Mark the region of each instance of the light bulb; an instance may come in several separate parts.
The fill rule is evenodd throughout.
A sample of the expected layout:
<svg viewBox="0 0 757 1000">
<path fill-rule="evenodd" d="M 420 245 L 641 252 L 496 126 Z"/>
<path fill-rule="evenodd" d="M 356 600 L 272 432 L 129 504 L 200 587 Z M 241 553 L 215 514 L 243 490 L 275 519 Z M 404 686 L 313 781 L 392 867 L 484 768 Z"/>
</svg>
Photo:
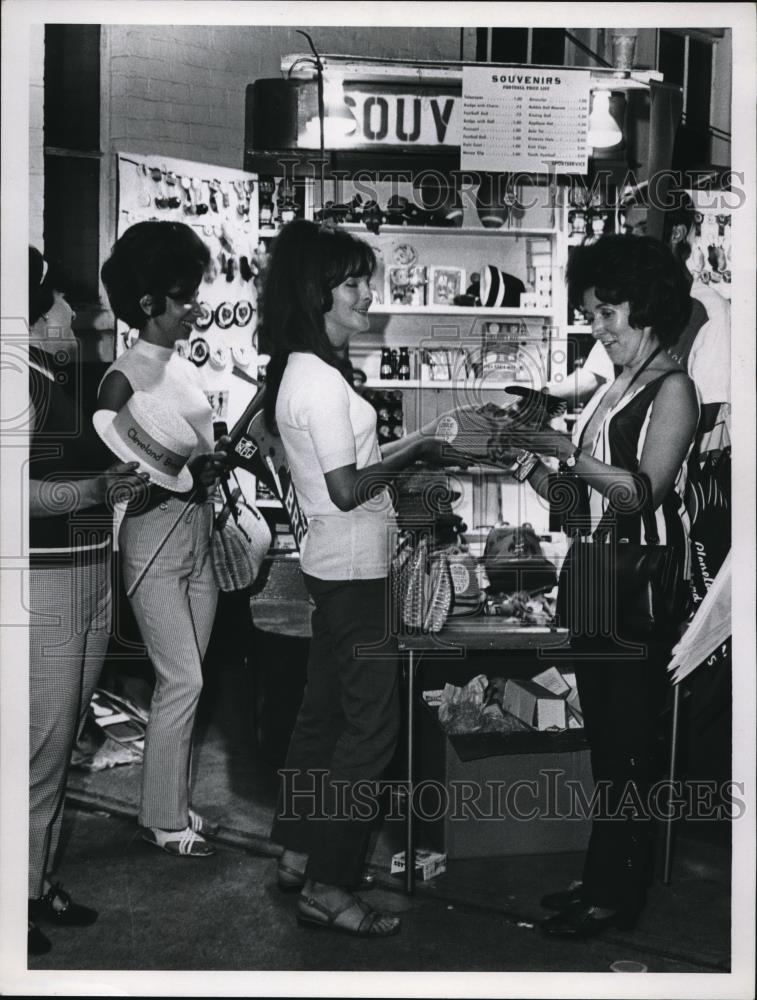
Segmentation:
<svg viewBox="0 0 757 1000">
<path fill-rule="evenodd" d="M 355 118 L 351 115 L 344 101 L 343 77 L 329 73 L 324 75 L 323 84 L 324 108 L 324 144 L 328 149 L 348 145 L 350 136 L 355 132 L 357 125 Z M 318 115 L 308 120 L 304 131 L 303 138 L 308 146 L 318 147 L 320 143 L 320 131 Z"/>
<path fill-rule="evenodd" d="M 606 90 L 598 90 L 593 93 L 593 105 L 588 124 L 588 144 L 594 148 L 605 148 L 617 145 L 622 139 L 622 131 L 609 111 L 610 93 Z"/>
</svg>

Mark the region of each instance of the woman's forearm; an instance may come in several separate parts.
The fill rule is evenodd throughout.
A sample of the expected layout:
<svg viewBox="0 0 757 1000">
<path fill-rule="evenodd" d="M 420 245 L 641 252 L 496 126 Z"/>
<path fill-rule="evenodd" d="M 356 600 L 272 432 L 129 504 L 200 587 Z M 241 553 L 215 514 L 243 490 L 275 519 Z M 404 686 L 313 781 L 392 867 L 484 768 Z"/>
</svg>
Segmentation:
<svg viewBox="0 0 757 1000">
<path fill-rule="evenodd" d="M 96 478 L 78 480 L 29 480 L 29 517 L 46 517 L 73 513 L 79 510 L 96 506 L 102 502 L 100 481 Z"/>
<path fill-rule="evenodd" d="M 599 492 L 604 496 L 617 501 L 622 499 L 624 506 L 639 502 L 639 479 L 637 475 L 621 468 L 603 463 L 589 455 L 581 453 L 571 471 L 582 479 L 593 489 Z M 540 460 L 528 478 L 528 482 L 538 495 L 545 499 L 549 499 L 549 481 L 553 471 Z"/>
</svg>

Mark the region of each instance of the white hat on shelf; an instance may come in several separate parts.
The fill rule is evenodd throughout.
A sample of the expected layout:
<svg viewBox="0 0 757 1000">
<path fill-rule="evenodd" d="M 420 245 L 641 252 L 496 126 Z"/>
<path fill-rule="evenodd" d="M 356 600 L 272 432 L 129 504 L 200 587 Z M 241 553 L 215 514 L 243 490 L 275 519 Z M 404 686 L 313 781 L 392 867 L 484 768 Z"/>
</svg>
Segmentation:
<svg viewBox="0 0 757 1000">
<path fill-rule="evenodd" d="M 197 436 L 189 423 L 161 399 L 153 394 L 136 391 L 119 411 L 101 409 L 93 415 L 93 424 L 98 434 L 113 453 L 124 462 L 139 461 L 139 471 L 148 472 L 151 482 L 173 492 L 184 493 L 192 488 L 193 482 L 187 463 L 197 445 Z"/>
</svg>

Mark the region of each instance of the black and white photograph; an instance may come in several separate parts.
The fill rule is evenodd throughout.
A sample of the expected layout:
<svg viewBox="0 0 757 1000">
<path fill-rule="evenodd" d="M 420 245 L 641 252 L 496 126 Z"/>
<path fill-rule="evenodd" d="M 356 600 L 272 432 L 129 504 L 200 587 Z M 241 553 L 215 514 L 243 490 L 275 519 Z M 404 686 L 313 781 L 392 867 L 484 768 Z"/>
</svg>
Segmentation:
<svg viewBox="0 0 757 1000">
<path fill-rule="evenodd" d="M 755 550 L 755 353 L 757 17 L 753 3 L 275 3 L 235 0 L 2 0 L 2 268 L 0 345 L 0 991 L 6 996 L 645 997 L 749 1000 L 755 993 Z"/>
</svg>

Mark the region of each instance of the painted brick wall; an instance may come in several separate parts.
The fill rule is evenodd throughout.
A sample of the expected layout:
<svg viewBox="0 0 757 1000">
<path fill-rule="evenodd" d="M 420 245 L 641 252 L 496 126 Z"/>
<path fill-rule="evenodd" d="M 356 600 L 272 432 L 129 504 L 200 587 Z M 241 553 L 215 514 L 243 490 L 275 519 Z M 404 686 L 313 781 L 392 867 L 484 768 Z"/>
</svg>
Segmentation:
<svg viewBox="0 0 757 1000">
<path fill-rule="evenodd" d="M 44 193 L 43 113 L 44 107 L 43 72 L 44 40 L 44 31 L 41 26 L 33 25 L 30 29 L 29 123 L 29 201 L 30 205 L 29 242 L 41 250 L 43 246 L 43 217 L 42 213 Z"/>
<path fill-rule="evenodd" d="M 110 149 L 163 154 L 242 168 L 245 87 L 259 77 L 279 77 L 282 54 L 307 50 L 307 42 L 292 29 L 277 27 L 112 26 L 107 30 L 110 73 Z M 434 59 L 459 59 L 460 29 L 389 28 L 377 29 L 328 27 L 309 29 L 320 52 Z"/>
</svg>

